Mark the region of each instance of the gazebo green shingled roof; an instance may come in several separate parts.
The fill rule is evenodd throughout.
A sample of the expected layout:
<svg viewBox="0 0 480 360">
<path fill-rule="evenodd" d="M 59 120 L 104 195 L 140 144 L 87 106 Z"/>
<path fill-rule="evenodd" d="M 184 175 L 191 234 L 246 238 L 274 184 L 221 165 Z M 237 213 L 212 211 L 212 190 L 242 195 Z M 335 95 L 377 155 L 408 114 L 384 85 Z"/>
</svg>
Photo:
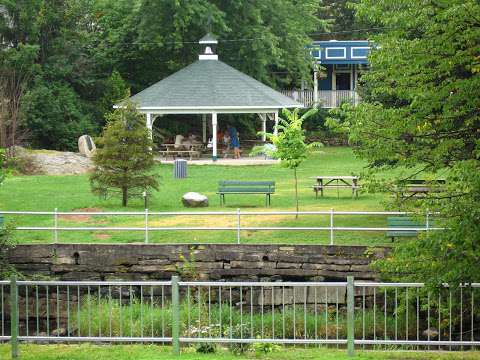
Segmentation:
<svg viewBox="0 0 480 360">
<path fill-rule="evenodd" d="M 198 60 L 198 61 L 182 69 L 133 96 L 130 100 L 137 104 L 141 110 L 147 109 L 190 108 L 208 108 L 212 109 L 229 107 L 239 109 L 245 108 L 274 109 L 303 107 L 301 104 L 245 74 L 218 60 Z"/>
</svg>

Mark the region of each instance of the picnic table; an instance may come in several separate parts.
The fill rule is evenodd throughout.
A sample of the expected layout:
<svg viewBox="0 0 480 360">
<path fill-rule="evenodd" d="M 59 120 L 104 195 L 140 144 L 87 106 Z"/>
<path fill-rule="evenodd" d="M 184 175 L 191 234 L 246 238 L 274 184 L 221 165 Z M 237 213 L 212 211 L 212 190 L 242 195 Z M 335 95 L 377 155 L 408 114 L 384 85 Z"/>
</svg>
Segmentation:
<svg viewBox="0 0 480 360">
<path fill-rule="evenodd" d="M 312 179 L 316 179 L 316 184 L 312 186 L 316 194 L 316 198 L 318 198 L 318 192 L 320 191 L 322 198 L 324 194 L 324 189 L 331 188 L 337 188 L 337 197 L 339 197 L 339 189 L 343 188 L 352 189 L 352 197 L 354 196 L 358 197 L 358 190 L 360 187 L 358 183 L 360 177 L 354 176 L 316 176 Z"/>
<path fill-rule="evenodd" d="M 169 155 L 174 159 L 183 155 L 188 155 L 190 160 L 194 157 L 199 158 L 204 147 L 204 144 L 180 144 L 166 143 L 161 145 L 165 150 L 160 151 L 160 154 L 164 155 L 167 159 Z"/>
<path fill-rule="evenodd" d="M 404 181 L 398 186 L 396 190 L 397 196 L 403 199 L 413 198 L 424 197 L 433 192 L 439 192 L 443 191 L 445 187 L 446 181 L 445 179 L 428 180 L 422 179 L 409 179 Z"/>
</svg>

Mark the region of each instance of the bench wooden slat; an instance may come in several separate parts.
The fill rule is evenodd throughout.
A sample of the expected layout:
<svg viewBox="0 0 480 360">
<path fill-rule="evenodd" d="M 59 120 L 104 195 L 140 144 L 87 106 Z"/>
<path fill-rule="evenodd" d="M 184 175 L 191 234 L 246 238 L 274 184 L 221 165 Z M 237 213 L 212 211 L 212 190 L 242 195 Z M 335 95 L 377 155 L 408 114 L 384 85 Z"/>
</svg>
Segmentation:
<svg viewBox="0 0 480 360">
<path fill-rule="evenodd" d="M 256 191 L 247 190 L 243 191 L 220 191 L 216 193 L 219 194 L 272 194 L 275 192 L 273 191 L 268 190 L 266 191 Z"/>
<path fill-rule="evenodd" d="M 386 236 L 391 238 L 400 237 L 416 237 L 417 235 L 417 231 L 408 231 L 404 230 L 406 231 L 388 231 L 386 234 Z"/>
<path fill-rule="evenodd" d="M 227 191 L 256 191 L 254 192 L 263 191 L 270 192 L 272 189 L 272 187 L 219 187 L 219 192 Z"/>
<path fill-rule="evenodd" d="M 220 181 L 218 186 L 262 186 L 260 185 L 269 186 L 274 186 L 276 182 L 272 181 Z"/>
</svg>

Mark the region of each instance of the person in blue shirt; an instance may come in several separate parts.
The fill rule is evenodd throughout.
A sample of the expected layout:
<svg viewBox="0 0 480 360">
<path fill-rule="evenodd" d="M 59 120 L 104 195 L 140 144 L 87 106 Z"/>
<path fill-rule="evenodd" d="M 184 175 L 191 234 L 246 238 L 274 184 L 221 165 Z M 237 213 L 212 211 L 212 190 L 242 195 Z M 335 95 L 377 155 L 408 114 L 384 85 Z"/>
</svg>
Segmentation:
<svg viewBox="0 0 480 360">
<path fill-rule="evenodd" d="M 240 156 L 240 147 L 239 136 L 238 132 L 236 128 L 232 126 L 228 126 L 228 133 L 230 138 L 230 142 L 231 146 L 234 150 L 234 158 L 239 160 Z"/>
</svg>

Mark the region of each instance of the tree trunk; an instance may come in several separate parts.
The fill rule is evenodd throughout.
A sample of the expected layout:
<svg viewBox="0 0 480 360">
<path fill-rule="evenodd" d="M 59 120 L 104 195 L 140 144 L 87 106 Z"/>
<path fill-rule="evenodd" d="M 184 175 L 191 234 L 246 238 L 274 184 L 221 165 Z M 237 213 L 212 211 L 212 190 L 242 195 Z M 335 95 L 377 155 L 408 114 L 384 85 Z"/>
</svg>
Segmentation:
<svg viewBox="0 0 480 360">
<path fill-rule="evenodd" d="M 122 206 L 125 207 L 127 206 L 128 202 L 128 188 L 124 187 L 122 189 Z"/>
<path fill-rule="evenodd" d="M 299 204 L 298 197 L 298 185 L 297 174 L 297 170 L 298 169 L 294 168 L 295 187 L 295 191 L 296 207 L 296 219 L 298 219 Z"/>
</svg>

